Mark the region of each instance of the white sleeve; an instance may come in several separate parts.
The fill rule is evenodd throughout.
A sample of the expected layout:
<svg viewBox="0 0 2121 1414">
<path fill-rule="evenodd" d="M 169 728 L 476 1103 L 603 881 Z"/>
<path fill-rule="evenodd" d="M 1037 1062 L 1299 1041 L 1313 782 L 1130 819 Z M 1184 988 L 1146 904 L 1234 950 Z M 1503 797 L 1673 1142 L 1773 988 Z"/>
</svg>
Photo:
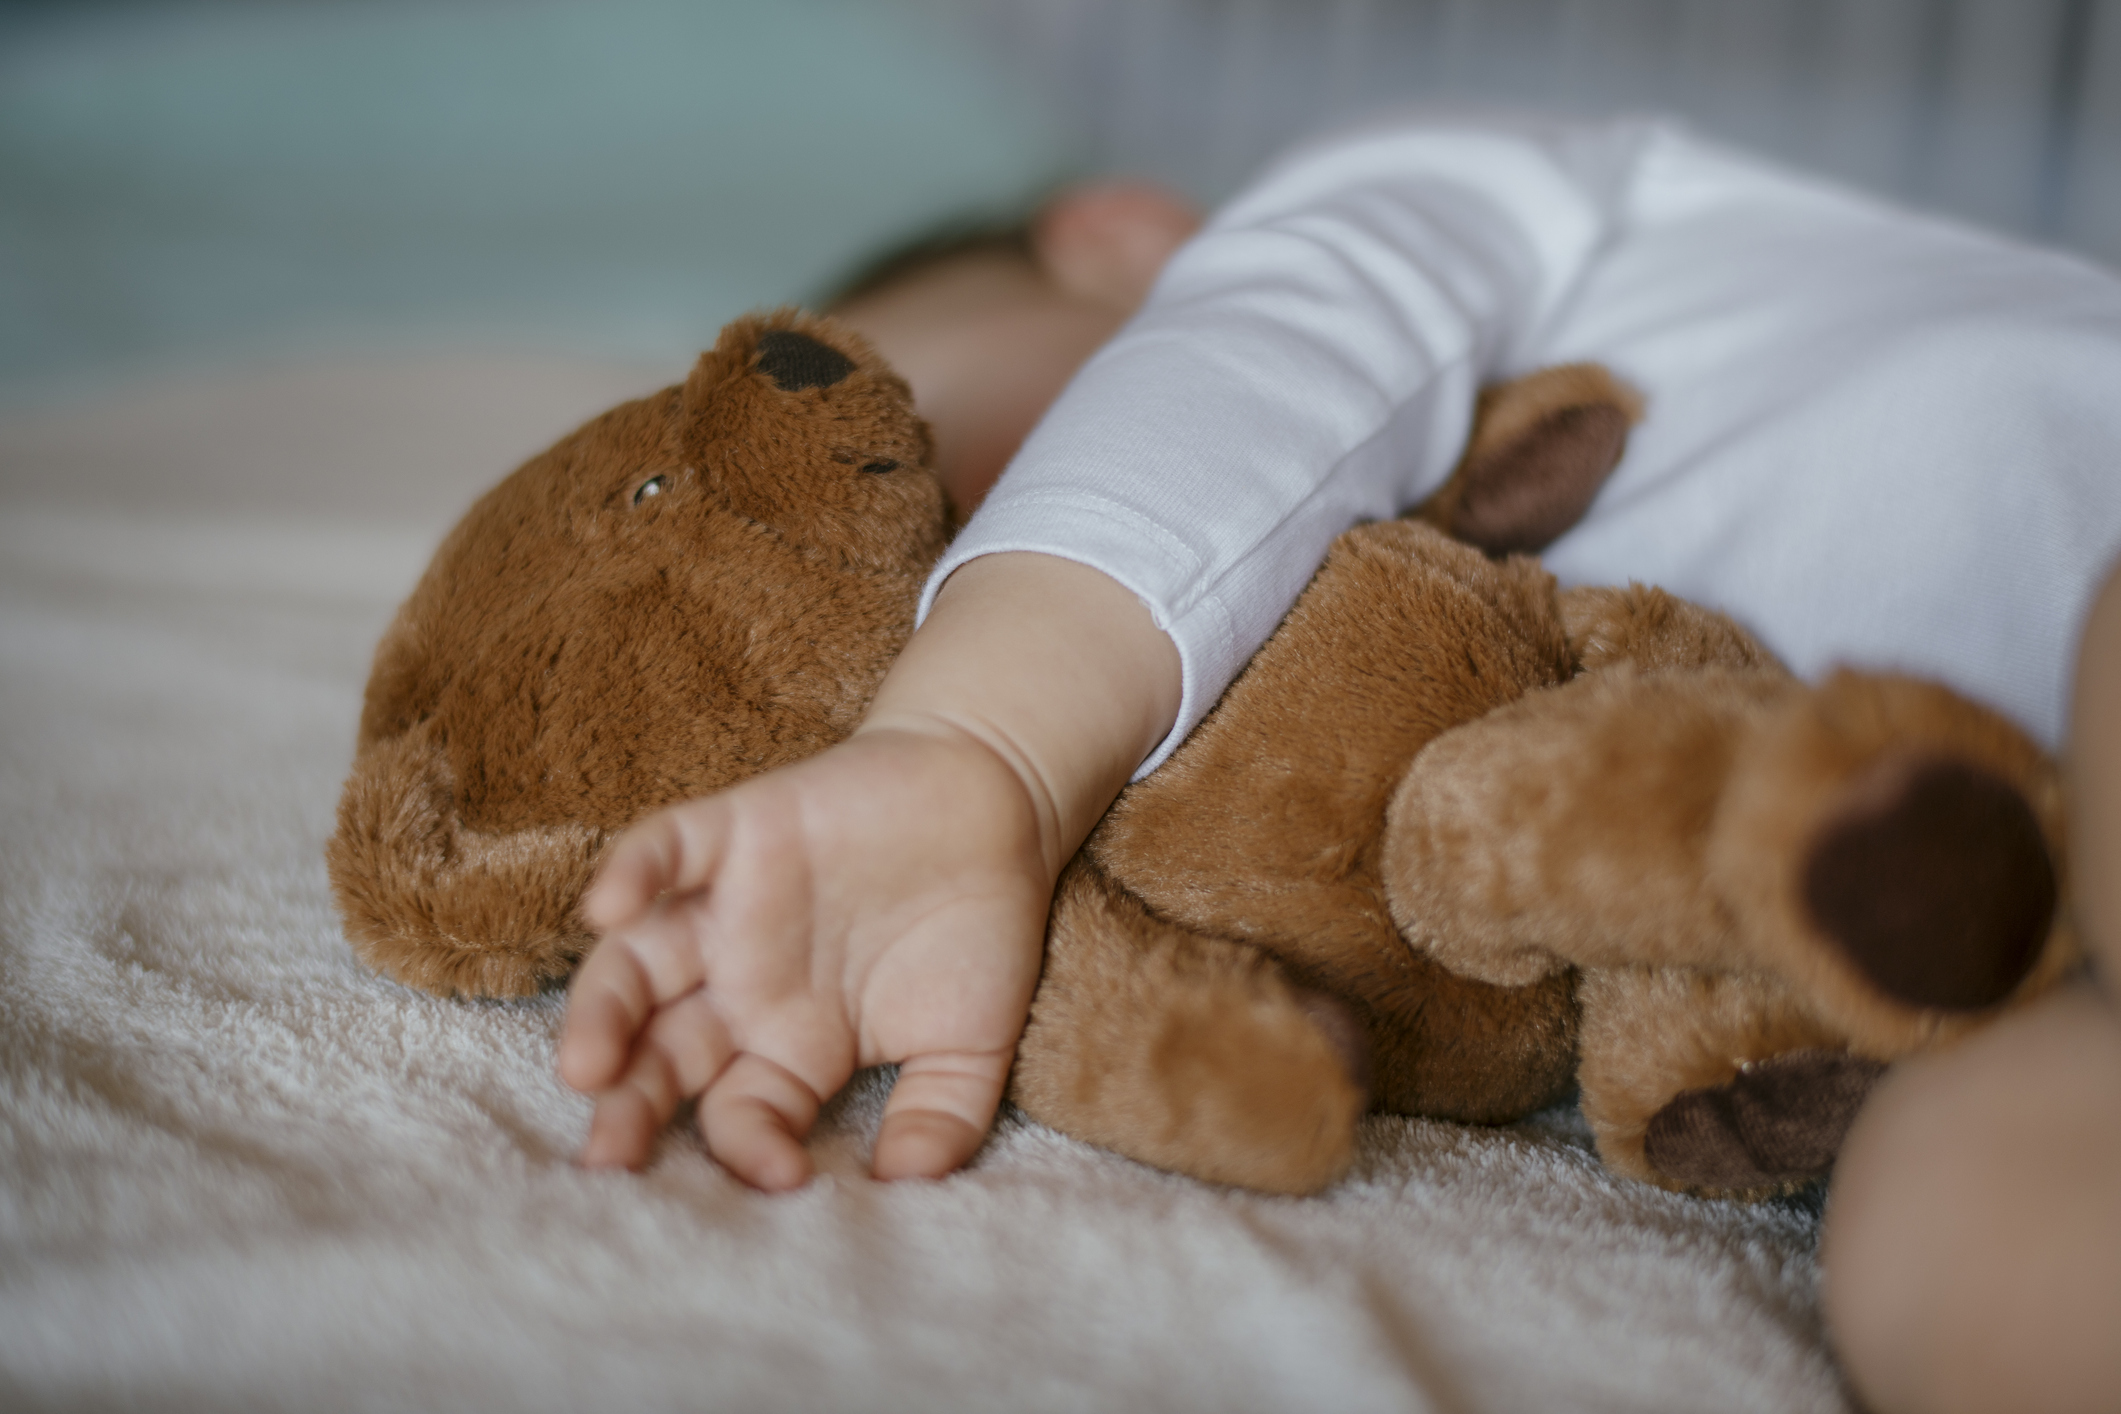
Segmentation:
<svg viewBox="0 0 2121 1414">
<path fill-rule="evenodd" d="M 1078 373 L 938 565 L 921 600 L 923 618 L 945 576 L 976 555 L 1033 550 L 1092 565 L 1134 591 L 1176 643 L 1183 666 L 1183 698 L 1174 730 L 1139 769 L 1153 770 L 1200 719 L 1293 604 L 1334 537 L 1357 522 L 1391 516 L 1442 484 L 1463 445 L 1477 388 L 1556 316 L 1609 236 L 1650 125 L 1455 120 L 1397 124 L 1358 130 L 1293 153 L 1223 210 L 1172 260 L 1140 313 Z"/>
</svg>

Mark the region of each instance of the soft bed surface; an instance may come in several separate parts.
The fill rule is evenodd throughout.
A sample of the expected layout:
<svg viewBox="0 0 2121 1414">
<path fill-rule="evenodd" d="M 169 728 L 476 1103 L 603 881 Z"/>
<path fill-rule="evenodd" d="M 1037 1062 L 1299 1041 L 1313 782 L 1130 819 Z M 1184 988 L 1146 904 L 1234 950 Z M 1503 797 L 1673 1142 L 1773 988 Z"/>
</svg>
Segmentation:
<svg viewBox="0 0 2121 1414">
<path fill-rule="evenodd" d="M 1569 1110 L 1497 1132 L 1374 1118 L 1354 1177 L 1315 1200 L 1260 1198 L 1161 1175 L 1008 1116 L 971 1170 L 942 1183 L 878 1185 L 862 1174 L 886 1079 L 865 1075 L 819 1126 L 817 1181 L 783 1198 L 749 1193 L 675 1130 L 642 1176 L 582 1173 L 568 1162 L 588 1111 L 551 1073 L 559 1000 L 479 1005 L 434 1001 L 367 974 L 340 935 L 321 863 L 373 642 L 444 528 L 479 487 L 583 416 L 681 372 L 527 357 L 313 364 L 172 380 L 0 425 L 0 1405 L 25 1409 L 433 1409 L 1834 1410 L 1846 1405 L 1817 1316 L 1816 1201 L 1744 1207 L 1679 1198 L 1605 1176 Z"/>
</svg>

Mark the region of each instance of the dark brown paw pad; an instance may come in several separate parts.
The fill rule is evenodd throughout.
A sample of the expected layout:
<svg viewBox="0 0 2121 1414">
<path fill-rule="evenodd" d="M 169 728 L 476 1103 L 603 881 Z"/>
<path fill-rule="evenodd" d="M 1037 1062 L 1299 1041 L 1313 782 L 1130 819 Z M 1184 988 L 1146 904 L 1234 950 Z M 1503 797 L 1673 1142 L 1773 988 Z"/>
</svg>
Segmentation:
<svg viewBox="0 0 2121 1414">
<path fill-rule="evenodd" d="M 1537 553 L 1579 521 L 1625 449 L 1631 419 L 1624 409 L 1606 404 L 1589 404 L 1557 409 L 1509 444 L 1467 466 L 1461 500 L 1452 517 L 1449 532 L 1492 554 Z"/>
<path fill-rule="evenodd" d="M 2047 936 L 2057 903 L 2057 877 L 2037 820 L 2022 794 L 1999 776 L 1961 762 L 1934 757 L 1892 757 L 1875 765 L 1850 785 L 1846 806 L 1816 838 L 1803 874 L 1804 901 L 1818 930 L 1834 941 L 1882 992 L 1911 1006 L 1971 1011 L 2000 1002 L 2028 974 Z"/>
<path fill-rule="evenodd" d="M 1885 1068 L 1884 1064 L 1838 1051 L 1806 1050 L 1784 1054 L 1751 1065 L 1725 1085 L 1680 1093 L 1653 1116 L 1645 1136 L 1645 1156 L 1652 1168 L 1676 1184 L 1696 1189 L 1749 1190 L 1792 1184 L 1826 1175 L 1858 1110 Z"/>
</svg>

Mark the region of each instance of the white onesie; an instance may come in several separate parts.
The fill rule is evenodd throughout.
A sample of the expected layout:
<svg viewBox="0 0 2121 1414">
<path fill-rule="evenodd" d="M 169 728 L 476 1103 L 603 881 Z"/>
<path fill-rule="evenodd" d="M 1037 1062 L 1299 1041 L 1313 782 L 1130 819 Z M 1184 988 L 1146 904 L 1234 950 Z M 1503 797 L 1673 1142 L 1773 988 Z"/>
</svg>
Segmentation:
<svg viewBox="0 0 2121 1414">
<path fill-rule="evenodd" d="M 1648 582 L 1730 613 L 1807 678 L 1840 661 L 1935 676 L 2008 713 L 2052 748 L 2062 735 L 2075 639 L 2095 589 L 2121 546 L 2121 280 L 2085 262 L 1910 213 L 1716 147 L 1663 123 L 1448 119 L 1377 124 L 1299 150 L 1268 171 L 1172 259 L 1142 310 L 1073 380 L 936 569 L 921 610 L 952 568 L 986 552 L 1037 550 L 1097 567 L 1137 592 L 1180 649 L 1185 685 L 1177 727 L 1141 769 L 1152 770 L 1199 719 L 1281 619 L 1341 530 L 1402 511 L 1441 484 L 1463 445 L 1479 384 L 1547 364 L 1596 358 L 1646 394 L 1648 414 L 1584 520 L 1545 552 L 1564 584 Z"/>
</svg>

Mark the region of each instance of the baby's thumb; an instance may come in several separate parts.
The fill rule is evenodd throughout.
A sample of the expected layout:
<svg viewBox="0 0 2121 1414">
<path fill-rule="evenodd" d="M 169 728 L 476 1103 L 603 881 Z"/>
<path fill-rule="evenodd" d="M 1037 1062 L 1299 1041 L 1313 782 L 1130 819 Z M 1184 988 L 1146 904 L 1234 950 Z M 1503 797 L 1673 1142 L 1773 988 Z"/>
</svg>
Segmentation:
<svg viewBox="0 0 2121 1414">
<path fill-rule="evenodd" d="M 906 1059 L 886 1105 L 872 1164 L 875 1177 L 886 1180 L 912 1177 L 939 1178 L 961 1167 L 978 1151 L 993 1123 L 1013 1058 L 1013 1050 L 935 1053 Z"/>
</svg>

